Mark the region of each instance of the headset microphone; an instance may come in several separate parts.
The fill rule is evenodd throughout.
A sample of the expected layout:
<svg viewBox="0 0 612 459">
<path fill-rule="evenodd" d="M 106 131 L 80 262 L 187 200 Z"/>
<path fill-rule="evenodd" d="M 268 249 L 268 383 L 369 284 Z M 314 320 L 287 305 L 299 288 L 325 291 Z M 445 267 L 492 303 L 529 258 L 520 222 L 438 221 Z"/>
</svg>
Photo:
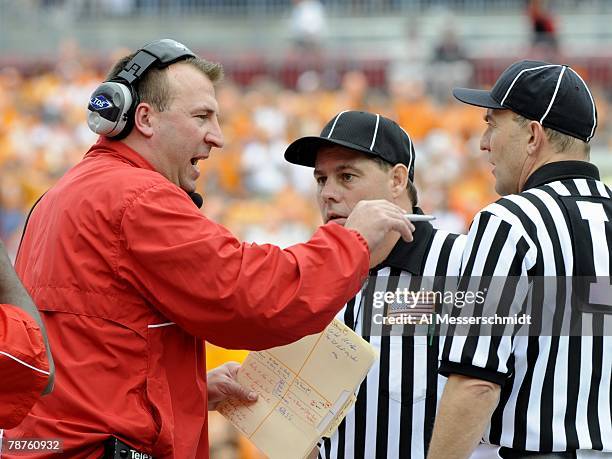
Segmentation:
<svg viewBox="0 0 612 459">
<path fill-rule="evenodd" d="M 193 193 L 189 193 L 189 196 L 194 203 L 198 208 L 201 208 L 203 204 L 203 197 L 199 194 L 195 192 L 191 192 Z"/>
</svg>

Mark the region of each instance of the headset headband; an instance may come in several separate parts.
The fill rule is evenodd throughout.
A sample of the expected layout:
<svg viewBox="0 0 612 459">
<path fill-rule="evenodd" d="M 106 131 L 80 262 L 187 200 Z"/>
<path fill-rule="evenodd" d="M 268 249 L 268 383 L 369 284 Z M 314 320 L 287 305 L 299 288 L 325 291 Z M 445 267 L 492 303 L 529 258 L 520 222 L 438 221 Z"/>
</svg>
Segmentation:
<svg viewBox="0 0 612 459">
<path fill-rule="evenodd" d="M 196 57 L 196 55 L 184 45 L 171 39 L 163 39 L 149 43 L 139 50 L 136 54 L 125 66 L 115 78 L 123 80 L 131 85 L 143 75 L 150 67 L 154 65 L 158 68 L 163 68 L 168 66 L 175 62 L 192 57 Z"/>
</svg>

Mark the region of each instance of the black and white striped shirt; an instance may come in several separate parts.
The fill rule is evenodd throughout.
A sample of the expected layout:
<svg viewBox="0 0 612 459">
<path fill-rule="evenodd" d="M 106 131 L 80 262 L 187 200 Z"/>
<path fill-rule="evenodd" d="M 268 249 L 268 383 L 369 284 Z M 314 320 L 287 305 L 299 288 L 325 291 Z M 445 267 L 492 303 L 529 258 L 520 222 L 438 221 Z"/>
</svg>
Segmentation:
<svg viewBox="0 0 612 459">
<path fill-rule="evenodd" d="M 517 450 L 542 452 L 584 450 L 612 451 L 611 383 L 612 369 L 612 308 L 606 313 L 586 313 L 578 311 L 556 292 L 538 295 L 525 295 L 516 303 L 535 312 L 548 309 L 555 311 L 554 324 L 581 328 L 588 325 L 600 330 L 591 336 L 570 336 L 558 331 L 537 336 L 455 336 L 445 339 L 440 371 L 445 376 L 456 373 L 501 384 L 500 400 L 483 439 L 487 443 Z M 612 191 L 600 181 L 597 167 L 579 160 L 545 164 L 529 178 L 522 193 L 505 197 L 483 209 L 476 217 L 470 230 L 462 264 L 462 276 L 519 276 L 532 282 L 546 276 L 557 279 L 573 276 L 606 276 L 609 284 L 612 238 Z"/>
<path fill-rule="evenodd" d="M 424 458 L 432 433 L 438 397 L 441 392 L 445 378 L 438 377 L 439 342 L 437 338 L 425 336 L 371 336 L 368 327 L 371 323 L 373 284 L 380 291 L 380 282 L 387 282 L 386 291 L 394 291 L 399 283 L 405 283 L 423 276 L 458 276 L 461 258 L 466 237 L 435 229 L 428 223 L 415 223 L 416 230 L 414 241 L 409 244 L 400 239 L 384 262 L 370 272 L 370 278 L 364 287 L 340 312 L 337 317 L 359 333 L 378 350 L 380 356 L 359 389 L 356 403 L 330 439 L 325 439 L 320 448 L 320 457 L 328 459 L 395 458 Z"/>
</svg>

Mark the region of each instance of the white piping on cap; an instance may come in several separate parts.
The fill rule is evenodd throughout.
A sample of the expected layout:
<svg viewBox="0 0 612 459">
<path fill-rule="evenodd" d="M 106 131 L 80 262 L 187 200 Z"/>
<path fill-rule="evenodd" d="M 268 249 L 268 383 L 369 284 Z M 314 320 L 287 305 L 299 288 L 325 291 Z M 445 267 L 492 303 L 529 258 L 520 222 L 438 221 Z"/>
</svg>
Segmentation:
<svg viewBox="0 0 612 459">
<path fill-rule="evenodd" d="M 398 123 L 398 125 L 403 132 L 405 133 L 408 138 L 409 142 L 409 149 L 410 159 L 408 167 L 408 173 L 410 173 L 410 169 L 411 169 L 414 158 L 413 151 L 413 144 L 410 136 Z"/>
<path fill-rule="evenodd" d="M 344 110 L 338 114 L 335 120 L 327 137 L 328 139 L 332 137 L 331 136 L 335 128 L 337 122 L 341 115 L 351 110 Z"/>
<path fill-rule="evenodd" d="M 577 72 L 576 73 L 573 69 L 569 68 L 580 80 L 584 86 L 590 98 L 592 104 L 593 114 L 593 124 L 590 135 L 588 137 L 586 141 L 589 142 L 592 137 L 593 137 L 595 128 L 596 128 L 597 124 L 596 113 L 596 109 L 593 97 L 588 87 L 584 81 Z"/>
<path fill-rule="evenodd" d="M 541 125 L 542 124 L 552 107 L 555 101 L 558 91 L 561 82 L 564 74 L 567 67 L 563 66 L 559 76 L 558 79 L 553 95 L 546 111 L 539 121 Z"/>
<path fill-rule="evenodd" d="M 380 115 L 378 114 L 376 114 L 376 123 L 372 141 L 370 146 L 369 149 L 371 152 L 372 150 L 376 140 L 378 128 L 379 126 Z"/>
<path fill-rule="evenodd" d="M 0 350 L 0 354 L 4 355 L 13 360 L 31 369 L 46 375 L 50 375 L 50 373 L 51 372 L 40 369 L 29 364 L 10 354 Z"/>
<path fill-rule="evenodd" d="M 524 69 L 517 74 L 517 75 L 512 82 L 500 104 L 500 105 L 504 105 L 505 101 L 507 98 L 511 90 L 516 82 L 520 77 L 522 74 L 528 71 L 538 70 L 539 69 L 553 67 L 558 67 L 559 65 L 554 64 L 550 64 L 548 65 L 540 66 L 532 68 Z"/>
</svg>

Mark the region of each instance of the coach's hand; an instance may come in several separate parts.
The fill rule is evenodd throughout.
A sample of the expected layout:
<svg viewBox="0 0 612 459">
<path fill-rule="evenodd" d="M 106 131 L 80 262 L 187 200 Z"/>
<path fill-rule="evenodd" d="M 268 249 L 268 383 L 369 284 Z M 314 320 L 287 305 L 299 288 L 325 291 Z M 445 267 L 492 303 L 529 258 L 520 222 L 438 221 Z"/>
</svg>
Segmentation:
<svg viewBox="0 0 612 459">
<path fill-rule="evenodd" d="M 211 370 L 207 374 L 208 406 L 208 410 L 215 410 L 219 403 L 229 398 L 235 398 L 243 402 L 254 403 L 257 399 L 257 393 L 253 392 L 239 384 L 236 379 L 240 365 L 236 362 L 228 362 L 223 365 Z"/>
<path fill-rule="evenodd" d="M 378 246 L 390 231 L 397 231 L 406 242 L 411 242 L 413 239 L 414 225 L 404 216 L 406 211 L 400 207 L 386 200 L 374 200 L 366 201 L 364 200 L 357 203 L 348 217 L 344 226 L 357 231 L 362 235 L 367 242 L 371 253 L 375 251 Z"/>
</svg>

